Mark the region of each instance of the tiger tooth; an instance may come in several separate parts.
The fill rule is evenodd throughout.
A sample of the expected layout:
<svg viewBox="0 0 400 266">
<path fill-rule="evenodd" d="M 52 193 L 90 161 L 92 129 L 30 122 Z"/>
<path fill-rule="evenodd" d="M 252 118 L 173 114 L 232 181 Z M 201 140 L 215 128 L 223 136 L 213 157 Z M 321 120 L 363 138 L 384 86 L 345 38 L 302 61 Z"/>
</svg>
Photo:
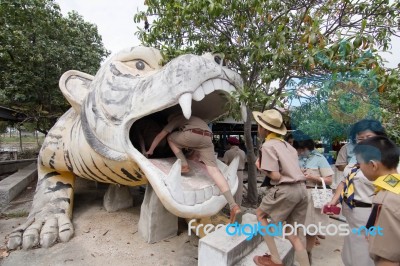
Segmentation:
<svg viewBox="0 0 400 266">
<path fill-rule="evenodd" d="M 214 86 L 214 90 L 223 90 L 222 80 L 220 79 L 213 79 L 212 82 Z"/>
<path fill-rule="evenodd" d="M 239 156 L 236 156 L 232 161 L 229 166 L 225 169 L 224 174 L 224 175 L 227 179 L 229 185 L 232 187 L 234 186 L 235 178 L 237 174 L 237 170 L 239 165 Z"/>
<path fill-rule="evenodd" d="M 180 107 L 181 105 L 182 112 L 186 119 L 189 119 L 191 116 L 192 108 L 191 110 L 192 102 L 192 94 L 190 93 L 185 93 L 180 96 L 179 101 Z"/>
<path fill-rule="evenodd" d="M 180 203 L 184 203 L 184 194 L 181 182 L 182 182 L 181 169 L 181 161 L 179 158 L 173 165 L 168 175 L 164 180 L 165 183 L 167 188 L 172 196 L 175 200 L 176 202 Z"/>
<path fill-rule="evenodd" d="M 197 101 L 201 101 L 205 96 L 204 91 L 201 85 L 200 86 L 200 87 L 195 90 L 193 94 L 193 100 Z"/>
<path fill-rule="evenodd" d="M 204 91 L 205 94 L 207 95 L 211 93 L 215 90 L 213 82 L 208 80 L 209 81 L 207 81 L 202 84 Z"/>
<path fill-rule="evenodd" d="M 234 87 L 231 85 L 230 84 L 228 81 L 224 80 L 222 80 L 221 83 L 222 83 L 222 87 L 224 90 L 229 92 L 230 93 L 235 90 Z M 232 88 L 232 86 L 233 87 L 233 91 Z"/>
</svg>

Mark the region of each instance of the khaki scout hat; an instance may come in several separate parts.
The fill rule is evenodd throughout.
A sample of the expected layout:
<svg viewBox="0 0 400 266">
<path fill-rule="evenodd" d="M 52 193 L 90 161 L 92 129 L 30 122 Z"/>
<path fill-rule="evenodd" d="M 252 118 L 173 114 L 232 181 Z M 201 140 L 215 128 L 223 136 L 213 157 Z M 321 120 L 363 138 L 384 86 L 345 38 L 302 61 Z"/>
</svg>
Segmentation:
<svg viewBox="0 0 400 266">
<path fill-rule="evenodd" d="M 256 121 L 260 125 L 264 128 L 270 131 L 281 135 L 285 135 L 287 132 L 287 130 L 283 122 L 283 120 L 282 116 L 280 112 L 274 109 L 270 109 L 268 110 L 267 110 L 262 113 L 257 111 L 253 111 L 253 116 Z"/>
</svg>

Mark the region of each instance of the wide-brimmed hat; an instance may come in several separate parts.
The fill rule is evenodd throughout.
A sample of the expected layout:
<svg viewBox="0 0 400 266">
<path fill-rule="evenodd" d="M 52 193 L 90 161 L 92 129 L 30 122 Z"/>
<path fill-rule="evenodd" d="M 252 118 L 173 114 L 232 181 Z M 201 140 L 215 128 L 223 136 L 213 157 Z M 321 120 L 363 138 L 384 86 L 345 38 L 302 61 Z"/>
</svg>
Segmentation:
<svg viewBox="0 0 400 266">
<path fill-rule="evenodd" d="M 285 135 L 287 132 L 287 130 L 283 122 L 283 120 L 282 116 L 280 112 L 274 109 L 270 109 L 268 110 L 267 110 L 262 113 L 257 111 L 253 111 L 253 116 L 256 121 L 260 125 L 264 128 L 270 131 L 281 135 Z"/>
<path fill-rule="evenodd" d="M 238 138 L 234 137 L 229 137 L 227 140 L 229 144 L 234 145 L 239 145 L 240 143 Z"/>
</svg>

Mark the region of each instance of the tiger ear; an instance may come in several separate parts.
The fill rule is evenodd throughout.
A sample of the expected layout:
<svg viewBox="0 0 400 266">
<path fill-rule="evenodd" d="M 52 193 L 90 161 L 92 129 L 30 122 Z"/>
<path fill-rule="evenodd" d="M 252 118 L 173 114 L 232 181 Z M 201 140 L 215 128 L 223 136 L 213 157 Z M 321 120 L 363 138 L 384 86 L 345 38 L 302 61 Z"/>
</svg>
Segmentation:
<svg viewBox="0 0 400 266">
<path fill-rule="evenodd" d="M 88 94 L 90 90 L 90 85 L 94 78 L 93 76 L 79 71 L 73 70 L 69 70 L 62 75 L 59 81 L 59 86 L 64 96 L 75 110 L 75 111 L 80 112 L 81 105 Z"/>
</svg>

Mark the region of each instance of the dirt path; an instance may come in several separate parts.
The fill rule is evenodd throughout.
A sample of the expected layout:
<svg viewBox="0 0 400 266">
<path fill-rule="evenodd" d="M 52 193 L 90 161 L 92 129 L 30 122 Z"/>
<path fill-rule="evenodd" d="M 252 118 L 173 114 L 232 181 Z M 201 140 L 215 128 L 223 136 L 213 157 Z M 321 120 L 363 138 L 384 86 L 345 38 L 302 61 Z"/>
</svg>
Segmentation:
<svg viewBox="0 0 400 266">
<path fill-rule="evenodd" d="M 105 190 L 103 185 L 96 186 L 95 183 L 78 179 L 76 187 L 73 223 L 75 228 L 75 235 L 68 243 L 58 243 L 49 249 L 39 248 L 28 250 L 19 250 L 13 251 L 6 257 L 1 259 L 5 251 L 6 236 L 17 226 L 25 221 L 27 217 L 9 218 L 0 215 L 0 262 L 1 266 L 71 265 L 76 266 L 86 265 L 107 266 L 114 265 L 155 266 L 162 265 L 185 266 L 197 266 L 198 246 L 198 239 L 195 235 L 188 236 L 187 225 L 184 220 L 180 219 L 178 236 L 153 244 L 146 244 L 137 231 L 141 204 L 144 194 L 137 189 L 133 191 L 135 205 L 131 208 L 113 213 L 106 212 L 102 204 L 102 200 Z M 321 244 L 313 249 L 313 265 L 334 266 L 343 265 L 340 256 L 343 243 L 343 237 L 337 236 L 327 236 L 326 240 L 321 240 Z M 3 212 L 19 215 L 25 215 L 29 212 L 34 192 L 34 183 L 13 202 L 20 202 L 12 205 Z M 341 223 L 331 219 L 331 223 Z"/>
<path fill-rule="evenodd" d="M 74 221 L 75 235 L 68 243 L 58 243 L 49 249 L 39 248 L 31 250 L 23 250 L 11 251 L 7 258 L 0 259 L 0 265 L 81 265 L 190 265 L 197 265 L 197 253 L 198 239 L 194 236 L 188 236 L 186 223 L 181 221 L 179 227 L 179 235 L 170 239 L 154 244 L 146 244 L 137 231 L 137 227 L 139 219 L 141 199 L 143 195 L 138 189 L 134 196 L 136 204 L 134 207 L 113 213 L 106 212 L 102 205 L 102 197 L 105 189 L 95 189 L 91 188 L 75 194 Z M 5 219 L 3 216 L 0 220 L 0 251 L 5 248 L 6 235 L 16 226 L 24 222 L 27 218 L 17 218 Z M 29 209 L 31 202 L 27 202 L 24 207 Z M 19 209 L 24 208 L 20 205 Z"/>
</svg>

